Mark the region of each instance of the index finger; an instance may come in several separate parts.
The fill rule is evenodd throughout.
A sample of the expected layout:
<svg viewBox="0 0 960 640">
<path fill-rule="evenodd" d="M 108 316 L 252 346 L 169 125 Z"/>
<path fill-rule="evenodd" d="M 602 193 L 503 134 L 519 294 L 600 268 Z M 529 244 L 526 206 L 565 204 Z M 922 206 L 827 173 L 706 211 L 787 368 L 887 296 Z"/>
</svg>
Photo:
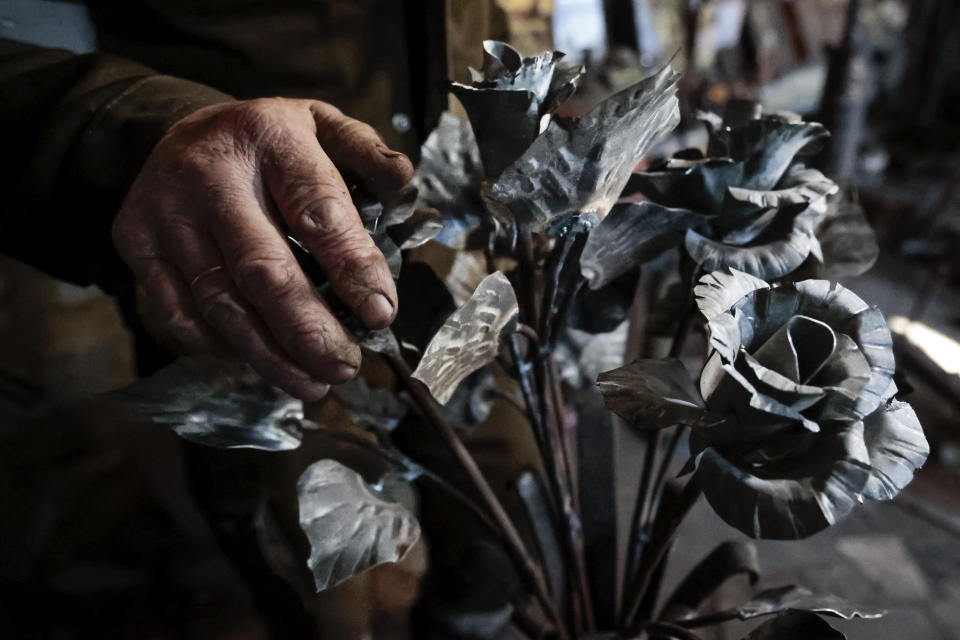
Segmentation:
<svg viewBox="0 0 960 640">
<path fill-rule="evenodd" d="M 319 262 L 329 277 L 331 285 L 347 306 L 355 312 L 369 328 L 378 329 L 388 326 L 395 316 L 397 305 L 396 289 L 386 260 L 364 227 L 341 176 L 316 139 L 290 138 L 282 149 L 272 148 L 265 151 L 263 173 L 270 192 L 287 225 L 297 238 Z"/>
<path fill-rule="evenodd" d="M 374 128 L 365 123 L 347 116 L 334 106 L 321 102 L 312 102 L 310 108 L 317 126 L 317 139 L 334 164 L 353 179 L 365 190 L 371 193 L 386 205 L 394 204 L 412 190 L 409 184 L 414 174 L 413 164 L 405 154 L 390 149 Z"/>
</svg>

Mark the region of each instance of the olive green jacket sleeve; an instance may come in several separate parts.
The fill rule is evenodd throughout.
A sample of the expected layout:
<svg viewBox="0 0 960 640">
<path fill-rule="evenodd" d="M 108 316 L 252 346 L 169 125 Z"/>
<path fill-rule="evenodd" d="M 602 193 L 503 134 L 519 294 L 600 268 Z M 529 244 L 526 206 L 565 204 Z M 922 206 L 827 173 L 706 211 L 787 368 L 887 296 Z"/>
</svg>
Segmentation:
<svg viewBox="0 0 960 640">
<path fill-rule="evenodd" d="M 156 142 L 175 121 L 202 107 L 232 100 L 230 96 L 196 83 L 163 75 L 130 61 L 102 54 L 75 55 L 66 51 L 48 49 L 0 39 L 0 250 L 59 278 L 81 285 L 97 284 L 109 292 L 118 293 L 129 283 L 129 275 L 113 249 L 110 237 L 110 224 L 128 189 Z"/>
</svg>

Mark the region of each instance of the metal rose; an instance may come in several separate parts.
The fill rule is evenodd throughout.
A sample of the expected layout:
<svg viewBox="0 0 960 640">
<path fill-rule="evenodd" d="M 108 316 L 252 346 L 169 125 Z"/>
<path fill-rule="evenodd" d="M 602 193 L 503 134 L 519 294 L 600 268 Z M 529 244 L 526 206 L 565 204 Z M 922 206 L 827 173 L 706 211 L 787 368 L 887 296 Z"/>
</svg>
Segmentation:
<svg viewBox="0 0 960 640">
<path fill-rule="evenodd" d="M 893 498 L 910 480 L 930 452 L 922 430 L 910 405 L 894 400 L 892 336 L 880 312 L 840 285 L 824 280 L 810 280 L 773 287 L 755 277 L 736 271 L 719 271 L 704 276 L 695 290 L 698 307 L 706 319 L 711 349 L 699 385 L 706 411 L 725 418 L 724 422 L 696 430 L 691 440 L 697 474 L 709 503 L 724 520 L 753 537 L 786 539 L 806 537 L 835 523 L 864 498 L 881 500 Z"/>
<path fill-rule="evenodd" d="M 489 40 L 483 42 L 484 60 L 482 70 L 470 69 L 473 81 L 471 85 L 452 83 L 451 90 L 464 106 L 477 140 L 486 178 L 495 178 L 525 151 L 545 126 L 544 120 L 573 94 L 584 70 L 583 66 L 562 64 L 563 53 L 554 51 L 531 57 L 524 57 L 506 43 Z"/>
<path fill-rule="evenodd" d="M 838 186 L 817 170 L 804 166 L 798 159 L 815 151 L 827 133 L 821 124 L 802 121 L 796 114 L 782 113 L 761 115 L 758 109 L 744 111 L 733 109 L 724 122 L 712 114 L 700 114 L 708 126 L 709 142 L 706 155 L 699 150 L 684 150 L 660 166 L 633 176 L 627 191 L 638 191 L 656 206 L 643 213 L 663 218 L 665 212 L 674 211 L 673 219 L 687 218 L 682 242 L 686 252 L 706 271 L 724 268 L 735 268 L 768 281 L 780 278 L 794 271 L 811 256 L 823 263 L 822 252 L 815 232 L 825 208 L 816 206 L 838 190 Z M 675 236 L 679 222 L 668 227 Z"/>
<path fill-rule="evenodd" d="M 707 500 L 722 519 L 748 535 L 760 538 L 786 539 L 805 538 L 835 523 L 863 499 L 889 500 L 908 484 L 930 450 L 911 406 L 894 400 L 892 336 L 880 312 L 837 283 L 816 279 L 776 287 L 746 273 L 731 270 L 709 273 L 694 287 L 699 309 L 707 321 L 710 351 L 697 388 L 678 360 L 640 360 L 600 376 L 597 383 L 608 407 L 637 429 L 659 429 L 675 424 L 690 425 L 692 464 Z"/>
</svg>

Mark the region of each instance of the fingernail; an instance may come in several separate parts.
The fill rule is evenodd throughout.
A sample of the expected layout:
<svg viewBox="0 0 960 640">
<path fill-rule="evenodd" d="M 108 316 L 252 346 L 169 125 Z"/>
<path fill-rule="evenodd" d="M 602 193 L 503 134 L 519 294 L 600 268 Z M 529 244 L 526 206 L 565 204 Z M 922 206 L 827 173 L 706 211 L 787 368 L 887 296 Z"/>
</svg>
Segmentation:
<svg viewBox="0 0 960 640">
<path fill-rule="evenodd" d="M 390 301 L 383 295 L 379 293 L 371 293 L 362 304 L 359 310 L 359 314 L 364 323 L 371 328 L 382 328 L 389 324 L 394 314 L 394 308 Z"/>
<path fill-rule="evenodd" d="M 408 184 L 403 187 L 393 196 L 391 204 L 398 205 L 411 203 L 415 201 L 418 195 L 418 191 L 417 187 L 411 184 Z"/>
<path fill-rule="evenodd" d="M 343 383 L 353 378 L 356 374 L 358 370 L 358 367 L 350 363 L 344 361 L 340 361 L 334 364 L 332 374 L 335 383 Z"/>
<path fill-rule="evenodd" d="M 309 384 L 310 385 L 304 389 L 302 393 L 298 394 L 303 402 L 315 402 L 320 400 L 325 397 L 329 390 L 329 385 L 322 383 Z"/>
</svg>

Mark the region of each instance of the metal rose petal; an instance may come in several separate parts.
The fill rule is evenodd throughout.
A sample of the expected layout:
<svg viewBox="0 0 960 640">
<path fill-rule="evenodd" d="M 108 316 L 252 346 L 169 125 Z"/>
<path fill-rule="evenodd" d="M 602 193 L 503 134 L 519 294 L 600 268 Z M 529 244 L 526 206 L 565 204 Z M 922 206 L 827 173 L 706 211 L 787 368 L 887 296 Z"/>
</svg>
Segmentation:
<svg viewBox="0 0 960 640">
<path fill-rule="evenodd" d="M 805 538 L 834 524 L 856 505 L 869 477 L 869 458 L 864 439 L 862 423 L 839 423 L 810 439 L 810 446 L 804 455 L 792 455 L 766 465 L 738 466 L 715 447 L 706 447 L 696 458 L 696 473 L 704 494 L 716 513 L 726 522 L 751 537 L 771 539 L 794 539 Z"/>
<path fill-rule="evenodd" d="M 499 351 L 501 334 L 512 327 L 516 320 L 518 309 L 516 296 L 508 279 L 499 271 L 484 278 L 468 301 L 450 316 L 429 343 L 412 377 L 424 383 L 438 402 L 445 404 L 465 377 L 494 360 Z"/>
<path fill-rule="evenodd" d="M 300 524 L 310 542 L 311 553 L 307 563 L 313 574 L 317 591 L 322 591 L 380 564 L 399 561 L 419 538 L 420 528 L 414 516 L 402 505 L 376 493 L 356 472 L 333 460 L 325 459 L 310 465 L 299 478 L 297 486 Z"/>
<path fill-rule="evenodd" d="M 418 190 L 417 207 L 434 208 L 441 213 L 445 224 L 436 237 L 437 242 L 460 249 L 464 246 L 471 231 L 478 227 L 485 214 L 485 206 L 480 196 L 480 185 L 483 178 L 482 164 L 474 135 L 468 122 L 450 113 L 443 113 L 437 126 L 430 134 L 421 148 L 421 157 L 413 181 Z"/>
<path fill-rule="evenodd" d="M 786 585 L 781 587 L 769 588 L 757 593 L 747 602 L 734 609 L 741 620 L 747 620 L 762 616 L 774 614 L 787 610 L 805 611 L 849 620 L 854 618 L 873 619 L 884 617 L 886 610 L 860 606 L 838 596 L 830 594 L 816 594 L 801 586 L 793 585 Z"/>
<path fill-rule="evenodd" d="M 761 210 L 773 208 L 780 208 L 790 205 L 807 204 L 821 200 L 838 192 L 839 186 L 817 170 L 798 164 L 790 168 L 775 190 L 756 190 L 733 186 L 728 187 L 728 197 L 724 200 L 722 216 L 726 218 L 746 218 Z"/>
<path fill-rule="evenodd" d="M 819 123 L 798 121 L 793 118 L 786 118 L 776 115 L 765 115 L 738 126 L 724 127 L 716 132 L 716 140 L 724 146 L 726 152 L 722 155 L 744 164 L 744 179 L 735 186 L 755 190 L 771 190 L 778 184 L 798 154 L 811 154 L 818 150 L 821 144 L 829 135 L 825 128 Z"/>
<path fill-rule="evenodd" d="M 881 313 L 868 305 L 855 294 L 837 283 L 821 280 L 807 280 L 797 283 L 787 284 L 749 294 L 734 303 L 734 309 L 741 311 L 737 315 L 741 345 L 751 352 L 764 342 L 794 315 L 805 315 L 825 323 L 837 334 L 843 334 L 851 337 L 869 364 L 871 373 L 869 382 L 855 400 L 851 409 L 859 417 L 866 416 L 878 407 L 891 380 L 895 366 L 892 345 L 892 337 Z M 813 381 L 820 386 L 830 386 L 831 382 L 818 380 Z"/>
<path fill-rule="evenodd" d="M 822 399 L 826 393 L 824 389 L 811 385 L 800 384 L 775 370 L 766 367 L 749 354 L 743 352 L 740 356 L 755 378 L 753 384 L 762 394 L 770 397 L 798 412 L 802 412 Z"/>
<path fill-rule="evenodd" d="M 751 351 L 756 361 L 766 367 L 782 374 L 796 384 L 806 384 L 816 375 L 830 358 L 836 348 L 837 338 L 830 326 L 816 319 L 801 315 L 796 315 L 791 318 L 761 345 Z"/>
<path fill-rule="evenodd" d="M 729 244 L 706 236 L 692 229 L 686 232 L 684 245 L 691 258 L 708 271 L 726 268 L 740 270 L 765 280 L 776 280 L 795 270 L 812 254 L 818 258 L 820 254 L 820 248 L 813 231 L 817 216 L 812 210 L 793 208 L 780 209 L 764 230 L 748 245 Z"/>
<path fill-rule="evenodd" d="M 385 431 L 392 431 L 406 415 L 409 408 L 392 390 L 370 386 L 364 378 L 357 377 L 347 382 L 330 388 L 331 392 L 345 408 L 351 420 L 360 426 L 369 427 Z"/>
<path fill-rule="evenodd" d="M 293 450 L 301 445 L 300 421 L 303 417 L 303 404 L 270 385 L 243 363 L 209 356 L 184 356 L 152 375 L 110 394 L 111 399 L 135 413 L 156 423 L 170 426 L 178 435 L 192 442 L 218 448 L 251 448 L 272 451 Z"/>
<path fill-rule="evenodd" d="M 627 185 L 627 193 L 639 192 L 651 201 L 669 207 L 690 209 L 707 215 L 719 215 L 729 187 L 743 182 L 744 163 L 734 162 L 728 158 L 710 157 L 696 160 L 672 159 L 663 166 L 646 171 L 632 174 Z"/>
<path fill-rule="evenodd" d="M 727 312 L 731 311 L 734 305 L 749 294 L 762 289 L 769 289 L 770 285 L 763 280 L 744 272 L 729 268 L 711 272 L 702 276 L 694 289 L 697 305 L 704 317 L 709 321 Z"/>
<path fill-rule="evenodd" d="M 706 220 L 705 216 L 683 209 L 672 209 L 648 202 L 638 203 L 618 203 L 589 235 L 580 258 L 581 271 L 591 289 L 598 289 L 624 273 L 655 257 L 667 249 L 679 244 L 686 230 L 704 224 Z"/>
<path fill-rule="evenodd" d="M 654 142 L 675 127 L 679 120 L 676 88 L 679 76 L 667 67 L 659 73 L 608 98 L 586 115 L 576 120 L 554 118 L 520 158 L 504 171 L 490 189 L 488 205 L 505 224 L 535 231 L 554 217 L 566 213 L 593 212 L 605 216 L 619 197 L 635 166 Z"/>
<path fill-rule="evenodd" d="M 476 87 L 453 83 L 450 90 L 461 103 L 468 114 L 481 157 L 485 177 L 495 179 L 513 162 L 523 154 L 538 135 L 540 128 L 539 108 L 534 95 L 530 90 L 508 88 Z"/>
<path fill-rule="evenodd" d="M 855 192 L 851 188 L 847 188 L 828 199 L 823 214 L 815 230 L 823 255 L 823 277 L 832 280 L 857 276 L 869 270 L 877 260 L 879 253 L 879 247 L 875 232 L 867 220 Z"/>
<path fill-rule="evenodd" d="M 870 477 L 863 492 L 864 497 L 875 500 L 888 500 L 893 498 L 912 480 L 914 472 L 923 466 L 930 452 L 930 448 L 916 414 L 909 404 L 894 400 L 864 419 L 865 439 L 870 458 Z"/>
<path fill-rule="evenodd" d="M 508 166 L 522 154 L 541 131 L 541 120 L 555 109 L 574 92 L 583 67 L 570 67 L 560 62 L 564 54 L 559 52 L 546 52 L 538 56 L 522 57 L 510 46 L 498 41 L 484 41 L 484 70 L 473 73 L 473 85 L 453 83 L 450 90 L 460 100 L 468 114 L 479 148 L 486 178 L 496 178 Z"/>
<path fill-rule="evenodd" d="M 871 373 L 870 381 L 858 397 L 856 411 L 865 416 L 874 411 L 883 400 L 883 396 L 891 381 L 895 366 L 892 337 L 880 311 L 868 305 L 851 291 L 838 284 L 822 280 L 806 280 L 795 285 L 799 297 L 798 312 L 822 320 L 837 332 L 850 336 L 857 344 L 870 365 Z"/>
<path fill-rule="evenodd" d="M 717 413 L 735 413 L 744 429 L 751 428 L 764 428 L 763 422 L 782 423 L 800 422 L 808 431 L 815 432 L 820 430 L 819 424 L 805 417 L 799 409 L 763 392 L 756 384 L 758 378 L 753 375 L 748 365 L 738 362 L 734 364 L 723 362 L 719 353 L 715 353 L 708 359 L 700 378 L 700 391 L 708 409 Z M 803 394 L 787 396 L 787 401 L 791 403 L 796 402 L 803 406 Z M 769 415 L 765 416 L 756 416 L 750 409 Z"/>
<path fill-rule="evenodd" d="M 733 314 L 729 313 L 735 304 L 748 295 L 758 290 L 769 288 L 769 284 L 749 274 L 731 269 L 710 272 L 702 277 L 694 288 L 697 306 L 707 321 L 707 331 L 711 348 L 719 352 L 728 363 L 735 360 L 742 341 L 739 322 L 735 309 Z"/>
<path fill-rule="evenodd" d="M 837 334 L 837 346 L 832 355 L 812 382 L 823 387 L 828 397 L 815 409 L 816 420 L 858 420 L 863 417 L 856 410 L 857 400 L 871 379 L 871 369 L 869 363 L 854 340 L 845 334 Z"/>
<path fill-rule="evenodd" d="M 600 374 L 597 380 L 597 388 L 603 396 L 606 406 L 632 426 L 639 429 L 657 429 L 679 424 L 703 426 L 715 423 L 720 420 L 706 411 L 695 385 L 681 362 L 676 359 L 663 360 L 641 359 L 620 368 Z"/>
<path fill-rule="evenodd" d="M 776 618 L 769 620 L 750 632 L 743 640 L 846 640 L 846 635 L 830 626 L 827 622 L 815 614 L 810 612 L 794 610 L 785 610 L 778 614 Z"/>
</svg>

